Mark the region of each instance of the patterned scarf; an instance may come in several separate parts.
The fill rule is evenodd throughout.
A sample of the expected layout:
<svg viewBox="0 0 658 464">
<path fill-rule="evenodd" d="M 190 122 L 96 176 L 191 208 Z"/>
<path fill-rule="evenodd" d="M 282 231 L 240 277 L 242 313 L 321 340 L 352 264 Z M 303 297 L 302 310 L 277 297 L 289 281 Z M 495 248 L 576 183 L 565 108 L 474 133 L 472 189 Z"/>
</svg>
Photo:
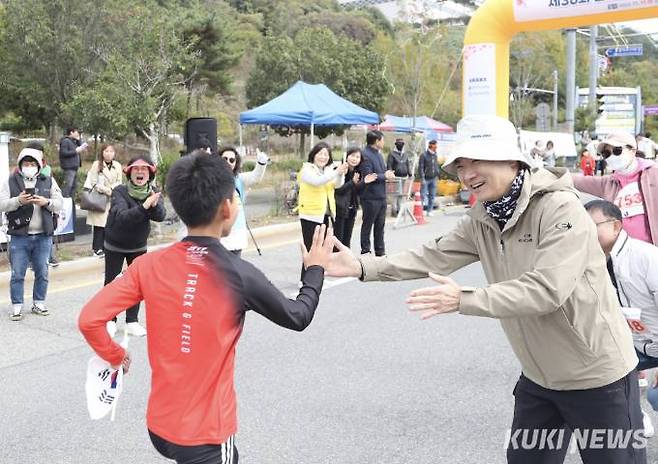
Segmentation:
<svg viewBox="0 0 658 464">
<path fill-rule="evenodd" d="M 501 230 L 502 230 L 513 214 L 516 208 L 518 200 L 520 196 L 523 185 L 526 170 L 524 168 L 520 168 L 518 173 L 513 181 L 509 191 L 505 195 L 499 199 L 494 201 L 487 201 L 483 202 L 483 205 L 486 210 L 488 215 L 492 217 L 498 224 Z"/>
</svg>

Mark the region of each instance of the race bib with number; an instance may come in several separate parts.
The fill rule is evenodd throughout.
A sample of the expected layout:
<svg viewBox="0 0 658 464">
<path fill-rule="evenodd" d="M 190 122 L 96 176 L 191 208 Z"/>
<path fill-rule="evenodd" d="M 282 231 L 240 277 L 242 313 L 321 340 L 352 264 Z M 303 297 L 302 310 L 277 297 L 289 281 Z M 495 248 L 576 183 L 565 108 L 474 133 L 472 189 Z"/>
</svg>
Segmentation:
<svg viewBox="0 0 658 464">
<path fill-rule="evenodd" d="M 620 208 L 623 218 L 627 218 L 645 214 L 645 212 L 642 195 L 640 191 L 638 182 L 633 182 L 628 184 L 620 190 L 615 199 L 614 203 Z"/>
</svg>

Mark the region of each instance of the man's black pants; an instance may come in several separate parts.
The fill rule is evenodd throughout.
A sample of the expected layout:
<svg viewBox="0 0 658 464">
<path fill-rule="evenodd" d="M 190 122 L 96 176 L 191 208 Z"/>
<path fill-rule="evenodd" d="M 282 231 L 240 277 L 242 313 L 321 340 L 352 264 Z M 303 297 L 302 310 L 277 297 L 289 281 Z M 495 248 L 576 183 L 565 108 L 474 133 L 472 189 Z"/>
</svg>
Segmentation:
<svg viewBox="0 0 658 464">
<path fill-rule="evenodd" d="M 585 390 L 561 391 L 545 389 L 521 375 L 514 390 L 515 402 L 514 417 L 507 449 L 508 464 L 561 464 L 571 447 L 570 442 L 572 435 L 584 464 L 646 464 L 646 440 L 643 435 L 643 423 L 640 402 L 637 372 L 634 370 L 623 378 L 606 386 Z"/>
<path fill-rule="evenodd" d="M 239 458 L 233 435 L 227 442 L 220 444 L 213 444 L 190 446 L 177 445 L 160 437 L 149 430 L 149 435 L 156 450 L 166 458 L 175 460 L 177 464 L 238 464 Z"/>
<path fill-rule="evenodd" d="M 384 231 L 386 213 L 387 207 L 386 200 L 373 200 L 365 199 L 361 202 L 363 214 L 361 232 L 361 254 L 369 253 L 371 249 L 370 234 L 373 229 L 374 243 L 375 256 L 381 256 L 385 255 Z"/>
</svg>

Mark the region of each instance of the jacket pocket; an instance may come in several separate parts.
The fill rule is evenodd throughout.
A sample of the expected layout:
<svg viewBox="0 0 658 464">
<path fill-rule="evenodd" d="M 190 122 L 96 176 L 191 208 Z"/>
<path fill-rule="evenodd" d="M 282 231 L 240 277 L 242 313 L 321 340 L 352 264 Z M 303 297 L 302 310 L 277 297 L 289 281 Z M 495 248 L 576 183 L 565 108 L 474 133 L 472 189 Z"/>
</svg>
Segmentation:
<svg viewBox="0 0 658 464">
<path fill-rule="evenodd" d="M 574 341 L 575 347 L 582 356 L 583 362 L 588 362 L 594 359 L 595 355 L 593 351 L 586 341 L 585 336 L 577 329 L 569 318 L 564 308 L 560 306 L 558 312 L 564 323 L 570 332 Z"/>
</svg>

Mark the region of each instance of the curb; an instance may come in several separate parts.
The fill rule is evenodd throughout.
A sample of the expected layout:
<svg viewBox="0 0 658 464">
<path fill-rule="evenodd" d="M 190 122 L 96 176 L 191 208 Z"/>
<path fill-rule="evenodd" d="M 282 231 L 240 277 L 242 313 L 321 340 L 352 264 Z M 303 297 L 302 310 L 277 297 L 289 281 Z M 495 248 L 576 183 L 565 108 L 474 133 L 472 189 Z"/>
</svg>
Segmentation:
<svg viewBox="0 0 658 464">
<path fill-rule="evenodd" d="M 62 277 L 83 272 L 100 271 L 104 271 L 104 260 L 94 256 L 90 256 L 62 262 L 58 267 L 49 269 L 49 275 L 53 276 Z M 260 227 L 251 230 L 256 239 L 263 239 L 277 235 L 297 233 L 301 233 L 300 221 L 297 221 Z M 8 288 L 11 276 L 11 270 L 0 272 L 0 288 Z M 155 251 L 166 247 L 172 245 L 175 241 L 149 246 L 147 251 Z M 28 272 L 26 279 L 30 273 Z"/>
</svg>

